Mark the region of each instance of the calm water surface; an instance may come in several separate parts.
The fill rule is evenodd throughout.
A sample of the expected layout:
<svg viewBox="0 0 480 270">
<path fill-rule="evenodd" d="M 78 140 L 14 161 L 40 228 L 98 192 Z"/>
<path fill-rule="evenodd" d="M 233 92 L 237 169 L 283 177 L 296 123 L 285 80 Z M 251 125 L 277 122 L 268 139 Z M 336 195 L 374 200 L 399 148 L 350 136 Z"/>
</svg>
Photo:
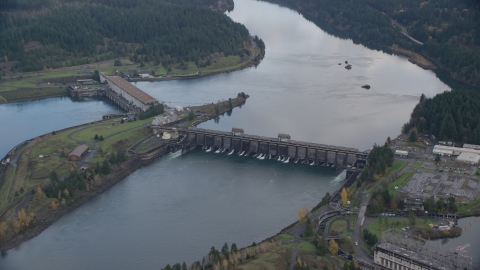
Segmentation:
<svg viewBox="0 0 480 270">
<path fill-rule="evenodd" d="M 0 260 L 0 269 L 157 269 L 171 263 L 201 259 L 213 245 L 219 247 L 226 242 L 244 246 L 271 236 L 296 219 L 297 208 L 314 206 L 326 192 L 335 190 L 343 180 L 343 176 L 337 177 L 329 169 L 207 153 L 197 151 L 184 156 L 173 154 L 159 160 L 150 166 L 139 170 L 103 194 L 62 218 L 37 237 L 7 252 L 7 256 Z M 234 20 L 245 24 L 252 34 L 257 34 L 266 42 L 267 55 L 258 67 L 197 80 L 150 83 L 140 82 L 135 85 L 170 105 L 213 102 L 235 96 L 239 91 L 252 95 L 243 107 L 216 121 L 205 122 L 200 127 L 229 130 L 233 127 L 243 127 L 246 133 L 273 136 L 279 133 L 289 133 L 293 139 L 368 149 L 375 143 L 383 143 L 387 136 L 396 136 L 417 102 L 421 93 L 431 96 L 449 89 L 430 71 L 426 71 L 410 63 L 404 58 L 375 51 L 329 35 L 293 11 L 267 3 L 248 0 L 238 0 L 232 13 L 228 14 Z M 25 103 L 25 110 L 32 110 L 17 122 L 24 132 L 14 132 L 4 129 L 15 116 L 16 104 L 0 106 L 0 110 L 11 115 L 0 119 L 1 133 L 11 141 L 1 144 L 3 152 L 23 140 L 19 133 L 28 138 L 75 124 L 78 112 L 92 115 L 77 123 L 99 119 L 104 112 L 116 110 L 102 103 L 65 103 L 55 112 L 55 106 L 41 103 L 57 99 Z M 354 66 L 349 72 L 342 63 L 347 60 Z M 366 91 L 361 86 L 369 83 L 372 88 Z M 100 109 L 90 104 L 101 104 Z"/>
<path fill-rule="evenodd" d="M 159 159 L 155 164 L 139 170 L 112 188 L 61 219 L 35 238 L 7 252 L 7 256 L 0 261 L 1 269 L 158 269 L 170 263 L 200 259 L 207 254 L 211 246 L 221 247 L 226 242 L 244 246 L 272 235 L 296 219 L 297 208 L 314 206 L 327 191 L 333 192 L 344 180 L 344 174 L 335 177 L 333 169 L 306 165 L 284 164 L 274 161 L 260 161 L 253 158 L 206 153 L 199 150 L 183 156 L 178 153 Z"/>
<path fill-rule="evenodd" d="M 266 57 L 258 67 L 198 80 L 158 82 L 137 82 L 137 86 L 158 99 L 169 102 L 173 105 L 195 102 L 213 102 L 235 96 L 240 92 L 244 92 L 252 96 L 241 110 L 235 110 L 229 119 L 220 119 L 218 125 L 213 121 L 201 125 L 201 127 L 230 131 L 232 127 L 243 127 L 246 133 L 277 137 L 277 133 L 289 133 L 293 139 L 320 143 L 355 147 L 361 150 L 369 149 L 375 142 L 383 144 L 388 136 L 394 137 L 398 135 L 403 124 L 408 121 L 411 112 L 422 93 L 430 97 L 450 88 L 440 81 L 433 72 L 424 70 L 410 63 L 406 58 L 390 55 L 355 44 L 350 40 L 339 39 L 326 33 L 294 11 L 267 3 L 248 0 L 235 1 L 235 9 L 230 15 L 234 20 L 245 24 L 251 33 L 260 36 L 266 43 Z M 354 66 L 350 71 L 345 69 L 345 60 Z M 369 91 L 360 87 L 366 84 L 372 85 Z"/>
<path fill-rule="evenodd" d="M 120 113 L 120 110 L 103 101 L 93 99 L 89 100 L 75 101 L 68 97 L 59 97 L 46 99 L 5 104 L 0 106 L 0 158 L 2 158 L 16 145 L 24 141 L 49 132 L 102 119 L 102 115 L 116 113 Z"/>
<path fill-rule="evenodd" d="M 429 244 L 434 246 L 443 250 L 455 250 L 457 247 L 469 245 L 465 250 L 466 254 L 472 257 L 477 263 L 477 265 L 480 265 L 480 218 L 474 217 L 471 217 L 462 219 L 458 220 L 458 224 L 463 230 L 462 235 L 456 238 L 435 240 L 430 242 Z"/>
</svg>

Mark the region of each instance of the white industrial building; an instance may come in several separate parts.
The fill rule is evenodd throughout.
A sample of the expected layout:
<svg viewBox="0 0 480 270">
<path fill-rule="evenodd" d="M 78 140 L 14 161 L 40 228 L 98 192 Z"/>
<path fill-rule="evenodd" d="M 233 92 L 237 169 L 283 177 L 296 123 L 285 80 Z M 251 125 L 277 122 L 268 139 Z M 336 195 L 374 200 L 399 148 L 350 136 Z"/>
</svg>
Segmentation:
<svg viewBox="0 0 480 270">
<path fill-rule="evenodd" d="M 183 111 L 183 107 L 179 106 L 175 106 L 175 110 L 179 111 L 179 112 Z"/>
<path fill-rule="evenodd" d="M 398 150 L 396 150 L 395 153 L 395 155 L 404 157 L 408 156 L 408 151 Z"/>
<path fill-rule="evenodd" d="M 480 155 L 464 152 L 457 157 L 457 161 L 460 162 L 461 162 L 474 165 L 479 164 L 480 159 Z"/>
<path fill-rule="evenodd" d="M 467 148 L 462 148 L 446 146 L 439 145 L 435 145 L 433 151 L 434 154 L 438 154 L 447 153 L 451 155 L 457 156 L 464 152 L 467 153 L 477 154 L 480 155 L 480 150 L 471 149 Z"/>
<path fill-rule="evenodd" d="M 480 150 L 480 145 L 466 144 L 465 145 L 464 143 L 463 148 L 473 149 L 476 150 Z"/>
<path fill-rule="evenodd" d="M 480 160 L 480 150 L 476 150 L 471 148 L 462 148 L 445 146 L 439 145 L 435 145 L 432 153 L 444 156 L 458 156 L 457 161 L 470 164 L 478 164 Z"/>
</svg>

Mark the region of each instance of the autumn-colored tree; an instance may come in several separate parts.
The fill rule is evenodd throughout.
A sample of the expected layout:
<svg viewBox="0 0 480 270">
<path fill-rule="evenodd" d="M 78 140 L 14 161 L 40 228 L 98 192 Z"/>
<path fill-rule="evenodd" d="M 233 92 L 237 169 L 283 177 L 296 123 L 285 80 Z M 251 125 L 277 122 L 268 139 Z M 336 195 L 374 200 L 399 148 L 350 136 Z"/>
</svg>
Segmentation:
<svg viewBox="0 0 480 270">
<path fill-rule="evenodd" d="M 347 192 L 345 188 L 343 188 L 341 194 L 342 204 L 344 205 L 346 204 L 348 200 L 348 196 Z"/>
<path fill-rule="evenodd" d="M 24 208 L 23 208 L 18 212 L 17 216 L 17 220 L 23 225 L 25 225 L 27 218 L 27 214 Z"/>
<path fill-rule="evenodd" d="M 298 216 L 298 220 L 301 222 L 305 217 L 305 213 L 304 209 L 300 208 L 300 210 L 299 208 L 297 212 Z"/>
<path fill-rule="evenodd" d="M 21 228 L 22 225 L 21 225 L 20 221 L 16 220 L 12 222 L 13 230 L 15 234 L 18 234 L 20 232 Z"/>
<path fill-rule="evenodd" d="M 338 245 L 333 239 L 331 240 L 330 240 L 328 248 L 329 251 L 332 255 L 336 255 L 338 252 Z"/>
<path fill-rule="evenodd" d="M 0 222 L 0 237 L 4 237 L 6 233 L 7 226 L 5 222 Z"/>
<path fill-rule="evenodd" d="M 57 210 L 58 206 L 58 203 L 56 201 L 52 201 L 51 204 L 51 206 L 53 210 Z"/>
</svg>

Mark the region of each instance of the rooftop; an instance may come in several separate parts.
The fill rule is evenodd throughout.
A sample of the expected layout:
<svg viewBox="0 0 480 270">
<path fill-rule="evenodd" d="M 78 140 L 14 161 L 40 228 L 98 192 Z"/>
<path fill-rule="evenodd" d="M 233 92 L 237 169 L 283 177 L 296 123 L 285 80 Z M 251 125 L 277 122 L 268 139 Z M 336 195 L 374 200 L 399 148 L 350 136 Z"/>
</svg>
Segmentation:
<svg viewBox="0 0 480 270">
<path fill-rule="evenodd" d="M 80 145 L 75 148 L 68 156 L 73 155 L 81 157 L 84 152 L 88 149 L 88 146 L 84 144 L 82 145 Z"/>
<path fill-rule="evenodd" d="M 158 102 L 157 100 L 148 94 L 141 90 L 124 79 L 118 76 L 108 76 L 109 81 L 120 87 L 137 99 L 144 104 L 148 104 Z"/>
<path fill-rule="evenodd" d="M 478 163 L 480 160 L 480 155 L 472 153 L 464 152 L 463 152 L 458 156 L 457 160 L 464 161 L 472 162 L 474 163 Z"/>
</svg>

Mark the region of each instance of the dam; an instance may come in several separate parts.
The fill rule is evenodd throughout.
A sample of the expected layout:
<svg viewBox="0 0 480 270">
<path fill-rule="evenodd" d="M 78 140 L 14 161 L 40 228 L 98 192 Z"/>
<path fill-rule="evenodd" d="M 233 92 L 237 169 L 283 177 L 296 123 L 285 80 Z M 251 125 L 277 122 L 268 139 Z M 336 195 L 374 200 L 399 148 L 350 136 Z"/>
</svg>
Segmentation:
<svg viewBox="0 0 480 270">
<path fill-rule="evenodd" d="M 284 134 L 280 133 L 277 138 L 246 134 L 242 128 L 232 128 L 231 132 L 220 131 L 193 127 L 183 128 L 176 128 L 169 126 L 151 126 L 155 133 L 162 133 L 166 132 L 174 134 L 178 139 L 177 146 L 181 145 L 182 155 L 199 147 L 218 153 L 223 152 L 230 154 L 234 154 L 257 157 L 261 159 L 273 159 L 287 163 L 289 162 L 332 167 L 339 169 L 355 167 L 363 167 L 368 156 L 368 152 L 361 152 L 355 148 L 344 147 L 292 140 L 289 134 Z"/>
</svg>

